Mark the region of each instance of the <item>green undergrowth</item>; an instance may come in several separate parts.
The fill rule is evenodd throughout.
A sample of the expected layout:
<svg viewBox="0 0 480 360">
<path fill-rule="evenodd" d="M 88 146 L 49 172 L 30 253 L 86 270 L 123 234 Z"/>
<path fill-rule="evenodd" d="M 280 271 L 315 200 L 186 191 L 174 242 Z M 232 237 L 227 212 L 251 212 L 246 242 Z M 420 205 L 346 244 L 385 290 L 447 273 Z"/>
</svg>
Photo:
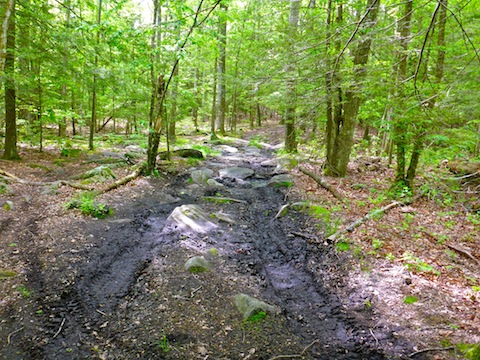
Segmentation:
<svg viewBox="0 0 480 360">
<path fill-rule="evenodd" d="M 101 219 L 110 215 L 114 212 L 108 205 L 97 202 L 95 193 L 86 191 L 79 194 L 67 203 L 65 205 L 67 209 L 79 209 L 83 215 L 86 215 Z"/>
</svg>

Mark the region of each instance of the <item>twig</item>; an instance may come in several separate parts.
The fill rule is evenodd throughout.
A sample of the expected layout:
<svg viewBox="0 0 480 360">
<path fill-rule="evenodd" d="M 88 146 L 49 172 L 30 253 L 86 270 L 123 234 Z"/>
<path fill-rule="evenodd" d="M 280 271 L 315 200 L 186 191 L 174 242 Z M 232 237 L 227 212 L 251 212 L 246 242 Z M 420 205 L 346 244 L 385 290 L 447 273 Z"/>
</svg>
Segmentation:
<svg viewBox="0 0 480 360">
<path fill-rule="evenodd" d="M 15 334 L 23 330 L 25 328 L 23 327 L 20 328 L 10 333 L 7 338 L 7 343 L 10 344 L 11 342 L 11 337 Z"/>
<path fill-rule="evenodd" d="M 232 198 L 221 197 L 211 196 L 205 196 L 201 198 L 208 201 L 217 202 L 233 202 L 245 204 L 249 204 L 246 201 Z"/>
<path fill-rule="evenodd" d="M 480 261 L 473 256 L 472 254 L 467 251 L 453 245 L 447 243 L 446 246 L 458 252 L 474 261 L 477 265 L 480 265 Z"/>
<path fill-rule="evenodd" d="M 289 207 L 298 206 L 308 206 L 308 203 L 306 202 L 297 202 L 290 204 L 286 204 L 282 206 L 281 207 L 279 211 L 278 211 L 276 215 L 272 220 L 274 220 L 281 216 L 282 216 L 283 211 Z"/>
<path fill-rule="evenodd" d="M 336 198 L 341 201 L 343 201 L 344 197 L 331 185 L 324 179 L 317 175 L 307 170 L 302 167 L 299 167 L 299 170 L 306 175 L 310 177 L 314 180 L 321 186 L 330 192 Z"/>
<path fill-rule="evenodd" d="M 455 349 L 454 345 L 449 347 L 439 348 L 429 348 L 423 349 L 412 353 L 407 357 L 411 358 L 417 355 L 425 352 L 436 351 L 445 351 Z"/>
<path fill-rule="evenodd" d="M 98 309 L 96 309 L 96 313 L 97 312 L 102 315 L 106 317 L 109 317 L 107 316 L 109 315 L 104 312 Z"/>
<path fill-rule="evenodd" d="M 64 324 L 65 324 L 66 318 L 63 318 L 63 319 L 59 328 L 55 334 L 54 335 L 52 339 L 55 339 L 60 333 L 63 328 Z"/>
<path fill-rule="evenodd" d="M 303 358 L 304 355 L 309 348 L 319 341 L 320 340 L 315 340 L 306 347 L 303 350 L 300 354 L 282 355 L 275 356 L 272 358 L 269 359 L 271 360 L 283 359 L 296 358 Z"/>
<path fill-rule="evenodd" d="M 379 342 L 377 338 L 373 332 L 372 329 L 369 329 L 370 333 L 375 340 L 376 342 L 377 347 L 379 344 Z"/>
<path fill-rule="evenodd" d="M 191 293 L 191 298 L 193 298 L 196 292 L 200 290 L 203 286 L 202 285 L 197 288 L 192 290 Z"/>
</svg>

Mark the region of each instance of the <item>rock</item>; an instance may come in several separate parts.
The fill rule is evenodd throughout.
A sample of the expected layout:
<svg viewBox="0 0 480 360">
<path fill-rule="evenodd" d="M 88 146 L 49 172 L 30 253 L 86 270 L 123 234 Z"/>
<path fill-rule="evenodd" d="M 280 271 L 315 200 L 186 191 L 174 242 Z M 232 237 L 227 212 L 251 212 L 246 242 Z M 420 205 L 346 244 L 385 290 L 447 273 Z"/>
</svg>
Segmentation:
<svg viewBox="0 0 480 360">
<path fill-rule="evenodd" d="M 223 152 L 224 152 L 232 154 L 237 153 L 239 150 L 237 148 L 227 145 L 220 145 L 216 147 Z"/>
<path fill-rule="evenodd" d="M 268 304 L 262 301 L 248 295 L 242 293 L 235 296 L 235 304 L 237 308 L 242 314 L 244 320 L 245 320 L 258 313 L 262 311 L 268 314 L 279 314 L 280 310 L 276 307 Z"/>
<path fill-rule="evenodd" d="M 260 150 L 257 147 L 253 146 L 248 146 L 245 150 L 245 151 L 247 155 L 260 156 L 261 154 Z"/>
<path fill-rule="evenodd" d="M 167 224 L 175 224 L 179 227 L 184 230 L 189 229 L 195 232 L 200 233 L 206 233 L 213 229 L 217 227 L 217 225 L 211 222 L 208 214 L 199 207 L 195 205 L 183 205 L 175 208 L 167 219 Z"/>
<path fill-rule="evenodd" d="M 269 186 L 278 187 L 289 187 L 293 186 L 294 182 L 294 179 L 292 175 L 288 174 L 281 174 L 273 177 L 272 177 L 268 183 Z"/>
<path fill-rule="evenodd" d="M 134 153 L 138 153 L 145 154 L 146 152 L 147 151 L 139 146 L 135 145 L 129 145 L 125 147 L 124 150 L 127 153 L 131 152 Z"/>
<path fill-rule="evenodd" d="M 214 173 L 211 169 L 200 169 L 192 171 L 191 176 L 192 180 L 195 184 L 202 185 L 206 185 L 208 180 L 211 179 Z"/>
<path fill-rule="evenodd" d="M 207 181 L 207 185 L 211 187 L 217 188 L 221 188 L 225 186 L 224 185 L 220 183 L 213 179 L 208 179 Z"/>
<path fill-rule="evenodd" d="M 234 179 L 241 179 L 243 180 L 254 175 L 254 171 L 248 168 L 238 167 L 228 167 L 230 168 L 221 169 L 219 172 L 220 176 L 222 177 Z"/>
<path fill-rule="evenodd" d="M 187 270 L 191 273 L 199 273 L 208 271 L 210 267 L 210 263 L 202 256 L 196 256 L 187 260 L 184 266 L 186 271 Z"/>
<path fill-rule="evenodd" d="M 94 177 L 99 177 L 105 179 L 115 179 L 116 177 L 112 170 L 108 166 L 102 165 L 90 170 L 85 172 L 77 176 L 71 178 L 74 179 L 88 179 Z"/>
<path fill-rule="evenodd" d="M 272 159 L 267 159 L 269 160 L 266 160 L 260 163 L 261 166 L 264 167 L 276 167 L 278 164 L 276 160 Z"/>
<path fill-rule="evenodd" d="M 7 202 L 6 200 L 3 206 L 4 209 L 8 211 L 14 209 L 14 203 L 11 201 L 7 200 Z"/>
</svg>

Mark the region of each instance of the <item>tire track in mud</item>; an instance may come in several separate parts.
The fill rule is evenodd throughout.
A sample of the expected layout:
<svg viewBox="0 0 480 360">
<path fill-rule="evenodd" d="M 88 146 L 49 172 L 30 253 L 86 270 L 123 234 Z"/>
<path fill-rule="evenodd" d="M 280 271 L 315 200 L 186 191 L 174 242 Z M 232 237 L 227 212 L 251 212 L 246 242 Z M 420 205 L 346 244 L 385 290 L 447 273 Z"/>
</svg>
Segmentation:
<svg viewBox="0 0 480 360">
<path fill-rule="evenodd" d="M 262 167 L 259 163 L 271 157 L 271 153 L 241 149 L 240 153 L 234 154 L 224 151 L 221 158 L 206 162 L 205 166 L 216 170 L 229 166 L 241 166 L 251 168 L 255 171 L 254 179 L 243 181 L 216 179 L 223 183 L 222 194 L 248 202 L 243 209 L 232 210 L 236 217 L 235 237 L 227 237 L 220 231 L 209 234 L 212 245 L 224 250 L 240 272 L 261 278 L 263 286 L 261 293 L 266 300 L 279 306 L 293 332 L 304 339 L 305 346 L 315 341 L 308 351 L 314 358 L 335 359 L 379 359 L 390 358 L 377 349 L 374 340 L 365 335 L 369 328 L 359 325 L 346 314 L 338 297 L 323 285 L 323 280 L 309 270 L 311 263 L 321 266 L 323 253 L 303 238 L 293 234 L 309 227 L 308 217 L 300 212 L 292 211 L 286 216 L 272 220 L 277 211 L 285 202 L 285 193 L 279 188 L 260 186 L 273 176 L 273 168 Z M 108 326 L 108 321 L 114 321 L 111 316 L 153 258 L 161 252 L 162 246 L 172 246 L 172 237 L 165 233 L 164 239 L 160 238 L 167 218 L 175 207 L 184 204 L 201 204 L 202 195 L 211 195 L 211 189 L 199 189 L 196 193 L 179 195 L 185 186 L 185 176 L 168 188 L 171 200 L 158 203 L 149 208 L 138 202 L 118 213 L 116 217 L 126 216 L 130 218 L 94 223 L 89 231 L 95 238 L 95 246 L 84 252 L 85 261 L 79 268 L 78 275 L 73 285 L 64 289 L 58 300 L 51 302 L 38 300 L 40 306 L 44 309 L 47 321 L 43 325 L 47 336 L 44 342 L 22 349 L 32 359 L 80 359 L 92 357 L 92 348 L 99 342 L 109 341 Z M 152 199 L 148 199 L 148 205 L 152 206 Z M 387 336 L 388 341 L 396 341 Z"/>
</svg>

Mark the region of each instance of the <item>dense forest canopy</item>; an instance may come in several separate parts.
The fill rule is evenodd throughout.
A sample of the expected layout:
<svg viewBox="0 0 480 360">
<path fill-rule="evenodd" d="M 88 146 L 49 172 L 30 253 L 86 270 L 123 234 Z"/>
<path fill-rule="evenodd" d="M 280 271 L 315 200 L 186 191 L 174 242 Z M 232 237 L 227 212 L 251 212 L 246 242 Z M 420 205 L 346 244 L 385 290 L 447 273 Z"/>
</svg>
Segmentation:
<svg viewBox="0 0 480 360">
<path fill-rule="evenodd" d="M 325 158 L 325 173 L 335 176 L 345 176 L 350 157 L 360 146 L 377 155 L 388 155 L 396 164 L 396 185 L 411 189 L 418 164 L 426 153 L 436 160 L 479 157 L 480 109 L 476 99 L 480 85 L 480 55 L 476 46 L 480 41 L 479 0 L 431 0 L 395 2 L 388 0 L 302 0 L 281 1 L 191 0 L 174 1 L 94 0 L 8 0 L 2 2 L 1 71 L 4 102 L 1 120 L 4 159 L 18 158 L 17 141 L 41 149 L 47 145 L 69 146 L 71 139 L 89 139 L 89 149 L 94 150 L 96 137 L 110 131 L 149 140 L 148 170 L 153 171 L 158 148 L 174 144 L 178 132 L 205 131 L 215 136 L 241 132 L 243 128 L 260 126 L 266 118 L 285 122 L 285 151 L 296 152 L 298 146 L 310 142 Z"/>
</svg>

